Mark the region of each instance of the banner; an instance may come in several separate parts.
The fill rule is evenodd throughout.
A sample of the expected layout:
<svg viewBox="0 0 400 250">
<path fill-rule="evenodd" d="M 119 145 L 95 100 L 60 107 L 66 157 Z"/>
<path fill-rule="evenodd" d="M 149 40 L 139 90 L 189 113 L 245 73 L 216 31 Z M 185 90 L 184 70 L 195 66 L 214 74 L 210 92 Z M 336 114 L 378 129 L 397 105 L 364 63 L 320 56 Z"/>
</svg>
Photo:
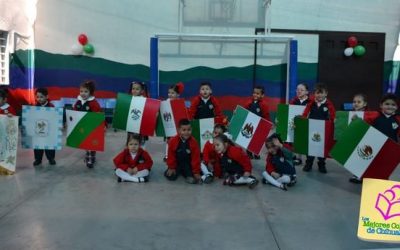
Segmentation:
<svg viewBox="0 0 400 250">
<path fill-rule="evenodd" d="M 9 117 L 6 115 L 0 115 L 0 174 L 14 174 L 16 167 L 16 163 L 18 143 L 18 117 L 16 116 Z"/>
</svg>

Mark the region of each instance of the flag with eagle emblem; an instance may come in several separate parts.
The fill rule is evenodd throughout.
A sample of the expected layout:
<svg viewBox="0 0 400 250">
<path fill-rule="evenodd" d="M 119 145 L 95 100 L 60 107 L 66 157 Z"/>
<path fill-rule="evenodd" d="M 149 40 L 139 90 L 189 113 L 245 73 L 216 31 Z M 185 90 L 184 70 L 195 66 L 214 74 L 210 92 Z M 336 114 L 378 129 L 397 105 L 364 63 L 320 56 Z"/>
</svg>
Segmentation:
<svg viewBox="0 0 400 250">
<path fill-rule="evenodd" d="M 192 136 L 195 138 L 199 145 L 202 152 L 207 141 L 213 138 L 212 136 L 215 123 L 215 118 L 207 118 L 203 119 L 199 119 L 193 120 L 191 122 L 192 132 Z"/>
<path fill-rule="evenodd" d="M 176 99 L 174 100 L 169 100 L 161 101 L 160 107 L 160 111 L 157 119 L 156 134 L 157 136 L 161 136 L 172 137 L 176 135 L 179 122 L 182 119 L 188 119 L 187 109 L 186 108 L 184 99 Z"/>
<path fill-rule="evenodd" d="M 373 127 L 369 125 L 364 121 L 360 119 L 352 121 L 330 152 L 331 156 L 357 177 L 383 179 L 388 179 L 397 166 L 400 162 L 400 145 L 395 142 Z"/>
<path fill-rule="evenodd" d="M 70 147 L 77 148 L 94 151 L 104 151 L 105 121 L 105 117 L 104 113 L 75 111 L 73 110 L 66 110 L 67 132 L 66 145 Z"/>
<path fill-rule="evenodd" d="M 337 140 L 343 133 L 347 128 L 352 121 L 357 118 L 361 119 L 365 121 L 369 120 L 378 116 L 379 113 L 376 111 L 337 111 L 336 114 L 335 124 L 334 137 Z"/>
<path fill-rule="evenodd" d="M 232 136 L 232 140 L 238 145 L 255 154 L 259 155 L 261 150 L 268 135 L 273 125 L 272 123 L 255 114 L 240 106 L 237 106 L 232 117 L 230 121 L 229 131 Z"/>
<path fill-rule="evenodd" d="M 301 115 L 302 115 L 305 108 L 305 106 L 299 105 L 278 104 L 277 113 L 277 122 L 276 133 L 280 135 L 281 139 L 286 142 L 293 142 L 294 140 L 294 117 Z"/>
</svg>

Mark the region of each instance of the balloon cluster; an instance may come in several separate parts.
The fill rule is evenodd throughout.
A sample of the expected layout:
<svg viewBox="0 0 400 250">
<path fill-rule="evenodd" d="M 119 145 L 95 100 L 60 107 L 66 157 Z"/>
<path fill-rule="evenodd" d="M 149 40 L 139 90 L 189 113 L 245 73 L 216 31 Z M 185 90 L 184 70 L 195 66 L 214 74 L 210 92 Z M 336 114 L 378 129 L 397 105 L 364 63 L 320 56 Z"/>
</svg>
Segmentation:
<svg viewBox="0 0 400 250">
<path fill-rule="evenodd" d="M 344 50 L 344 55 L 348 57 L 352 56 L 353 54 L 358 57 L 359 57 L 363 56 L 366 52 L 366 50 L 364 46 L 360 44 L 358 44 L 358 41 L 356 37 L 355 36 L 351 36 L 347 39 L 347 43 L 348 47 Z"/>
<path fill-rule="evenodd" d="M 84 52 L 87 54 L 92 55 L 94 52 L 94 48 L 92 44 L 88 43 L 88 38 L 86 34 L 81 34 L 78 36 L 78 40 L 79 44 L 74 44 L 71 49 L 72 54 L 75 55 L 82 55 L 83 51 Z"/>
</svg>

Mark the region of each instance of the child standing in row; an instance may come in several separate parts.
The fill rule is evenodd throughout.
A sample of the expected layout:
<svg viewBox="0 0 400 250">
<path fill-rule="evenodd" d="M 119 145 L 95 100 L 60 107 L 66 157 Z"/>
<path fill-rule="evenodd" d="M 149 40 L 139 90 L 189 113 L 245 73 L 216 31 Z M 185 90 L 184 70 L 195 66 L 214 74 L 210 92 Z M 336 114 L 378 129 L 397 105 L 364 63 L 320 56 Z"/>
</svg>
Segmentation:
<svg viewBox="0 0 400 250">
<path fill-rule="evenodd" d="M 89 81 L 84 81 L 80 86 L 80 93 L 77 98 L 78 99 L 75 104 L 74 103 L 73 109 L 77 111 L 92 112 L 101 112 L 101 108 L 94 95 L 95 87 L 95 82 L 91 80 L 87 80 Z M 86 151 L 85 163 L 88 168 L 93 168 L 94 165 L 96 160 L 96 151 Z"/>
<path fill-rule="evenodd" d="M 195 184 L 199 182 L 201 177 L 200 174 L 200 149 L 196 140 L 192 135 L 192 131 L 189 119 L 183 119 L 179 121 L 178 130 L 178 135 L 170 139 L 168 143 L 168 157 L 166 162 L 168 167 L 164 174 L 167 179 L 171 181 L 175 181 L 180 174 L 185 178 L 187 183 L 191 184 Z"/>
<path fill-rule="evenodd" d="M 249 188 L 252 189 L 258 184 L 258 180 L 253 176 L 251 175 L 252 167 L 250 159 L 246 153 L 239 147 L 234 145 L 228 138 L 225 134 L 221 134 L 214 138 L 214 146 L 215 150 L 218 154 L 219 163 L 221 167 L 224 178 L 224 185 L 248 185 Z"/>
<path fill-rule="evenodd" d="M 50 165 L 54 165 L 56 164 L 55 157 L 55 150 L 51 150 L 47 149 L 43 150 L 44 149 L 34 149 L 34 155 L 35 159 L 33 163 L 33 166 L 37 166 L 41 164 L 42 162 L 43 154 L 45 153 Z M 54 105 L 48 101 L 48 90 L 45 88 L 38 88 L 35 93 L 36 99 L 36 106 L 47 107 L 54 107 Z"/>
<path fill-rule="evenodd" d="M 335 118 L 335 109 L 331 101 L 327 99 L 328 91 L 326 85 L 322 84 L 317 84 L 315 88 L 314 95 L 314 99 L 308 103 L 304 111 L 303 116 L 310 119 L 327 120 L 333 122 Z M 325 157 L 318 157 L 318 169 L 320 173 L 327 173 L 326 166 Z M 311 171 L 312 167 L 315 157 L 313 156 L 307 156 L 306 162 L 304 168 L 303 166 L 303 171 L 307 172 Z"/>
<path fill-rule="evenodd" d="M 146 86 L 144 82 L 137 81 L 133 81 L 130 85 L 129 92 L 132 96 L 141 97 L 146 97 L 147 95 Z M 142 144 L 140 145 L 144 148 L 145 147 L 145 143 L 148 139 L 148 136 L 141 136 L 142 140 L 141 141 Z M 130 135 L 135 134 L 131 132 L 128 132 L 128 139 Z"/>
<path fill-rule="evenodd" d="M 399 136 L 400 138 L 400 115 L 396 114 L 398 107 L 398 99 L 396 95 L 392 94 L 387 94 L 381 99 L 380 106 L 381 110 L 378 117 L 374 119 L 371 123 L 371 125 L 390 138 L 396 142 L 400 141 Z"/>
<path fill-rule="evenodd" d="M 267 149 L 268 154 L 266 160 L 266 170 L 262 174 L 263 178 L 262 182 L 265 184 L 268 183 L 281 189 L 287 191 L 286 185 L 290 186 L 294 185 L 297 181 L 296 175 L 296 171 L 293 165 L 293 154 L 291 151 L 284 147 L 281 140 L 277 134 L 274 134 L 267 138 L 265 145 Z"/>
<path fill-rule="evenodd" d="M 125 181 L 135 182 L 137 183 L 148 182 L 151 169 L 153 163 L 152 159 L 148 153 L 140 147 L 141 143 L 141 139 L 140 135 L 136 134 L 130 134 L 127 139 L 126 148 L 116 156 L 113 160 L 116 168 L 115 173 L 118 177 L 118 182 Z"/>
<path fill-rule="evenodd" d="M 265 91 L 263 86 L 256 86 L 253 88 L 253 92 L 251 100 L 250 100 L 246 103 L 244 107 L 253 113 L 267 120 L 270 120 L 270 116 L 269 112 L 268 107 L 264 99 L 264 93 Z M 251 159 L 260 159 L 260 155 L 254 155 L 249 151 L 247 151 L 247 153 Z"/>
<path fill-rule="evenodd" d="M 195 97 L 192 101 L 189 111 L 189 115 L 190 119 L 196 119 L 215 118 L 215 123 L 223 124 L 227 124 L 227 120 L 222 113 L 218 100 L 214 97 L 212 95 L 211 83 L 207 82 L 201 82 L 200 87 L 199 96 Z"/>
<path fill-rule="evenodd" d="M 7 102 L 8 91 L 5 89 L 0 89 L 0 114 L 8 115 L 9 116 L 16 115 L 16 112 L 13 107 L 10 106 Z"/>
</svg>

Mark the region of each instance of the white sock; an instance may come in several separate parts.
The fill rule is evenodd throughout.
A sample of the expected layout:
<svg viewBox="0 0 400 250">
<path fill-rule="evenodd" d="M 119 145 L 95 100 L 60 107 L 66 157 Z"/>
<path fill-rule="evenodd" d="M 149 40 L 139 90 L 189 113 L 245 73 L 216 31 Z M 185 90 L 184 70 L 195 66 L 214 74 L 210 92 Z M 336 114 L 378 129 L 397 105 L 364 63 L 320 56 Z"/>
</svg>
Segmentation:
<svg viewBox="0 0 400 250">
<path fill-rule="evenodd" d="M 118 168 L 117 170 L 116 168 L 115 174 L 119 177 L 124 181 L 136 182 L 137 183 L 141 182 L 145 182 L 145 179 L 142 177 L 137 175 L 132 176 L 128 173 Z M 148 173 L 148 170 L 141 170 L 143 171 L 147 171 Z M 138 173 L 141 172 L 140 170 Z"/>
<path fill-rule="evenodd" d="M 240 178 L 233 182 L 235 183 L 232 184 L 239 184 L 237 185 L 244 184 L 248 184 L 252 182 L 253 180 L 254 182 L 254 178 L 242 176 Z"/>
<path fill-rule="evenodd" d="M 267 182 L 274 186 L 279 187 L 277 188 L 282 188 L 282 183 L 278 181 L 275 179 L 265 171 L 261 173 L 263 174 L 262 175 Z"/>
<path fill-rule="evenodd" d="M 203 163 L 201 163 L 201 170 L 204 175 L 211 175 L 213 174 L 209 171 L 207 166 Z"/>
</svg>

